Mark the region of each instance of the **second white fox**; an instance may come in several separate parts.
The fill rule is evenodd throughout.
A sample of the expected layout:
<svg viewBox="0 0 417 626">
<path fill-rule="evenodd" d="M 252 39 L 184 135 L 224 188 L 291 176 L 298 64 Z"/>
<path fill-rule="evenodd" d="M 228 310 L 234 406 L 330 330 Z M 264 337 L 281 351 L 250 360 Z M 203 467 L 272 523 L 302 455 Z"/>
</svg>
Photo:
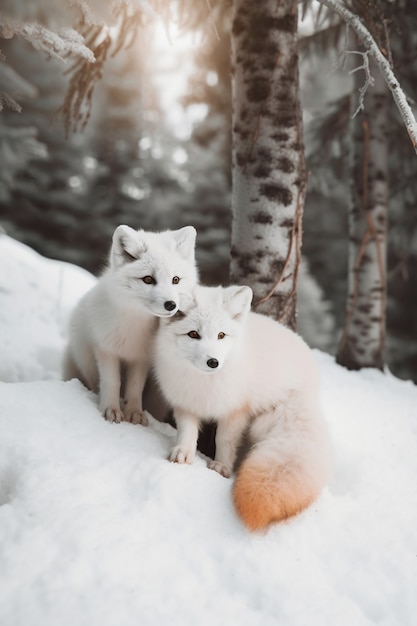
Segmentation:
<svg viewBox="0 0 417 626">
<path fill-rule="evenodd" d="M 75 309 L 70 320 L 69 341 L 64 358 L 64 379 L 78 377 L 89 389 L 99 392 L 99 408 L 107 420 L 118 422 L 123 420 L 146 425 L 147 417 L 142 406 L 142 394 L 149 367 L 152 345 L 159 318 L 172 316 L 178 311 L 182 294 L 188 293 L 198 280 L 195 262 L 195 248 L 196 230 L 190 226 L 177 230 L 158 233 L 138 231 L 123 225 L 116 228 L 113 238 L 108 267 L 93 288 L 81 300 Z M 124 406 L 120 407 L 122 372 L 124 383 Z"/>
</svg>

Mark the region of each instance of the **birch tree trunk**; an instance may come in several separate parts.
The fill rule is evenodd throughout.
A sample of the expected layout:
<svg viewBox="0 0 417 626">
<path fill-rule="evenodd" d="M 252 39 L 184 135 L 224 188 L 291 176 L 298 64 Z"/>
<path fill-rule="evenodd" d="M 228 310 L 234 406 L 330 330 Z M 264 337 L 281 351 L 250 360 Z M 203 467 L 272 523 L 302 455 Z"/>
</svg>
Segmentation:
<svg viewBox="0 0 417 626">
<path fill-rule="evenodd" d="M 386 260 L 388 169 L 387 162 L 388 90 L 385 82 L 375 62 L 370 62 L 370 71 L 375 80 L 374 86 L 369 88 L 364 99 L 365 109 L 352 120 L 351 191 L 349 218 L 349 244 L 348 295 L 345 325 L 337 355 L 337 362 L 351 369 L 358 369 L 365 367 L 383 368 L 384 362 L 386 291 Z M 358 90 L 363 84 L 363 73 L 355 72 L 356 83 L 353 95 L 355 102 L 353 110 L 357 107 Z"/>
<path fill-rule="evenodd" d="M 233 103 L 232 126 L 232 223 L 230 279 L 234 283 L 251 285 L 254 293 L 253 308 L 294 328 L 296 320 L 296 293 L 301 244 L 301 224 L 306 184 L 302 132 L 302 122 L 299 92 L 297 35 L 297 0 L 262 0 L 234 0 L 232 32 L 232 87 Z"/>
</svg>

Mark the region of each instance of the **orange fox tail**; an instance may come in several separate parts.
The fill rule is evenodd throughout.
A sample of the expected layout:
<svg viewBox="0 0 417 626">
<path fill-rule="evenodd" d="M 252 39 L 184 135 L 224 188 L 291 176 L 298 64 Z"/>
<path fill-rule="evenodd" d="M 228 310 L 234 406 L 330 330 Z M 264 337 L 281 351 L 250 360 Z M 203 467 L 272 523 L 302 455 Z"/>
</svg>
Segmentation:
<svg viewBox="0 0 417 626">
<path fill-rule="evenodd" d="M 265 528 L 272 523 L 284 520 L 300 512 L 312 503 L 319 494 L 322 486 L 315 483 L 297 463 L 288 463 L 284 465 L 275 465 L 270 461 L 256 459 L 249 456 L 239 468 L 233 488 L 233 499 L 237 512 L 249 530 L 254 531 Z"/>
</svg>

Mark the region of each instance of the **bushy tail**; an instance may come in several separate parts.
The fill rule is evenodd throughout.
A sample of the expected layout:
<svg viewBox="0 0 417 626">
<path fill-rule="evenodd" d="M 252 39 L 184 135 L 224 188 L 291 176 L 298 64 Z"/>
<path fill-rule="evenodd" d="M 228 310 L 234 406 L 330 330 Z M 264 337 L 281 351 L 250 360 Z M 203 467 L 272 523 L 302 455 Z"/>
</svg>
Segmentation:
<svg viewBox="0 0 417 626">
<path fill-rule="evenodd" d="M 298 475 L 296 468 L 285 466 L 270 467 L 268 463 L 261 463 L 254 459 L 249 458 L 242 463 L 237 475 L 233 490 L 233 498 L 236 509 L 246 526 L 252 531 L 258 530 L 266 527 L 272 523 L 286 519 L 300 512 L 314 501 L 320 492 L 322 485 L 314 484 L 309 481 L 307 476 Z"/>
<path fill-rule="evenodd" d="M 307 507 L 318 497 L 328 477 L 330 462 L 327 432 L 322 424 L 316 422 L 314 431 L 295 433 L 284 433 L 280 436 L 276 433 L 257 443 L 239 467 L 233 489 L 233 499 L 237 512 L 249 530 L 254 531 L 265 528 L 274 522 L 279 522 L 297 514 Z"/>
</svg>

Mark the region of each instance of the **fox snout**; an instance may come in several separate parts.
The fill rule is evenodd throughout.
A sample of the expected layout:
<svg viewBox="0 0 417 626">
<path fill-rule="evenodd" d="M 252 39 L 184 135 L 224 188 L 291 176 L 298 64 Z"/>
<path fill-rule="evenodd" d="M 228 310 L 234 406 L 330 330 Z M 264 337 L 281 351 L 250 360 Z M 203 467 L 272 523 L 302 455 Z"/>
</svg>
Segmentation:
<svg viewBox="0 0 417 626">
<path fill-rule="evenodd" d="M 223 359 L 219 358 L 220 359 L 207 355 L 206 356 L 195 361 L 197 368 L 207 373 L 215 372 L 222 369 L 223 363 Z"/>
<path fill-rule="evenodd" d="M 158 317 L 171 317 L 178 311 L 179 307 L 179 302 L 173 298 L 168 296 L 168 298 L 164 298 L 158 301 L 156 300 L 150 302 L 149 309 L 152 313 Z"/>
<path fill-rule="evenodd" d="M 173 309 L 177 309 L 177 305 L 174 301 L 170 300 L 166 301 L 165 300 L 164 307 L 168 312 L 171 312 L 175 310 Z"/>
</svg>

